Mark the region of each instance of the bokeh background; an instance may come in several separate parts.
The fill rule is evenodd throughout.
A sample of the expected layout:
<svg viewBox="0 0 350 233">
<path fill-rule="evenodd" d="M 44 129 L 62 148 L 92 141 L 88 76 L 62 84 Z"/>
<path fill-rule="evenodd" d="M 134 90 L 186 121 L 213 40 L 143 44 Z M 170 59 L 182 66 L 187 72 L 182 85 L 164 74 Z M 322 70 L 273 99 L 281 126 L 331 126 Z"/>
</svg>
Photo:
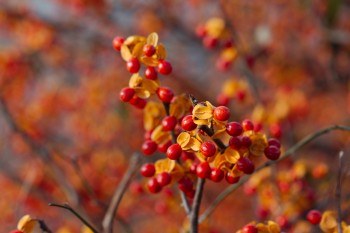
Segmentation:
<svg viewBox="0 0 350 233">
<path fill-rule="evenodd" d="M 68 202 L 98 225 L 114 190 L 126 170 L 130 156 L 139 149 L 143 141 L 142 111 L 119 101 L 119 92 L 128 82 L 130 76 L 118 52 L 113 49 L 112 41 L 115 36 L 146 35 L 156 31 L 168 51 L 168 60 L 173 64 L 173 74 L 160 78 L 163 85 L 172 87 L 176 94 L 185 93 L 192 94 L 201 100 L 209 100 L 216 104 L 218 95 L 226 92 L 228 82 L 247 82 L 244 101 L 234 96 L 229 104 L 235 120 L 258 115 L 257 102 L 261 102 L 267 114 L 279 116 L 277 122 L 263 122 L 272 135 L 277 124 L 282 133 L 281 139 L 285 149 L 309 133 L 333 124 L 350 125 L 350 1 L 345 0 L 269 1 L 216 1 L 194 0 L 183 1 L 171 0 L 158 1 L 98 0 L 0 0 L 0 231 L 5 232 L 15 229 L 18 219 L 26 213 L 42 219 L 56 232 L 80 232 L 82 225 L 66 211 L 46 206 L 50 202 L 62 203 Z M 176 192 L 172 190 L 155 195 L 140 192 L 139 188 L 143 186 L 144 180 L 137 174 L 118 211 L 116 226 L 125 231 L 155 232 L 154 225 L 163 232 L 179 232 L 185 218 Z M 349 133 L 334 133 L 319 139 L 297 154 L 295 159 L 305 158 L 310 167 L 320 161 L 327 165 L 327 183 L 312 183 L 316 191 L 322 194 L 322 208 L 332 208 L 337 166 L 336 158 L 340 150 L 349 155 Z M 251 220 L 256 220 L 256 198 L 249 197 L 240 189 L 219 206 L 209 221 L 205 222 L 203 232 L 234 232 Z M 206 49 L 196 34 L 196 27 L 213 17 L 222 17 L 229 26 L 239 53 L 231 67 L 224 71 L 217 69 L 217 61 L 221 49 Z M 203 206 L 207 206 L 227 184 L 209 183 L 205 190 Z M 260 100 L 254 99 L 254 88 L 248 88 L 252 81 L 257 88 Z M 317 197 L 315 207 L 319 206 L 321 197 Z"/>
</svg>

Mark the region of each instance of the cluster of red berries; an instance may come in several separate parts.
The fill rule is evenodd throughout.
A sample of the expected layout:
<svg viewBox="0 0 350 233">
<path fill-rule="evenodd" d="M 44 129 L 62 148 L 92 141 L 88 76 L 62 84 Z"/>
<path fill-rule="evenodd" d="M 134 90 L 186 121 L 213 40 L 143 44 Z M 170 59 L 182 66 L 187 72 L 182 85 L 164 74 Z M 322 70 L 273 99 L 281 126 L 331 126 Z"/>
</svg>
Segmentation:
<svg viewBox="0 0 350 233">
<path fill-rule="evenodd" d="M 155 93 L 164 102 L 170 102 L 174 94 L 167 88 L 163 87 L 159 87 L 158 78 L 158 74 L 169 75 L 172 71 L 172 66 L 169 61 L 165 60 L 166 55 L 166 51 L 163 45 L 158 43 L 158 35 L 155 33 L 151 33 L 147 38 L 139 36 L 132 36 L 125 39 L 125 38 L 118 36 L 113 39 L 113 46 L 115 50 L 120 51 L 122 56 L 126 63 L 127 70 L 132 74 L 137 75 L 138 78 L 133 85 L 123 88 L 120 93 L 120 99 L 124 102 L 128 102 L 132 105 L 138 108 L 143 109 L 147 103 L 146 99 Z M 147 95 L 143 93 L 148 92 Z M 142 80 L 146 78 L 146 81 Z"/>
<path fill-rule="evenodd" d="M 220 18 L 211 18 L 204 24 L 198 25 L 195 32 L 198 37 L 202 39 L 202 43 L 204 47 L 209 49 L 220 48 L 221 50 L 220 56 L 218 58 L 216 64 L 217 69 L 222 71 L 226 71 L 231 65 L 237 56 L 237 51 L 235 47 L 233 39 L 229 36 L 230 34 L 225 26 L 224 20 Z"/>
</svg>

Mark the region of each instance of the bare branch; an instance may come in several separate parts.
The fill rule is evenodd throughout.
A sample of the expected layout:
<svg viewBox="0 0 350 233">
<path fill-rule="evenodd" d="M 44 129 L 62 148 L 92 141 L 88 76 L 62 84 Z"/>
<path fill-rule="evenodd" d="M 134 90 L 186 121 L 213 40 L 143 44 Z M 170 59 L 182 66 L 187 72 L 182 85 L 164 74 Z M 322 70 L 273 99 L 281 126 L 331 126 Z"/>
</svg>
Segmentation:
<svg viewBox="0 0 350 233">
<path fill-rule="evenodd" d="M 107 211 L 102 222 L 103 230 L 104 233 L 112 233 L 113 231 L 113 221 L 115 217 L 117 210 L 118 207 L 127 188 L 129 184 L 131 179 L 135 173 L 138 167 L 140 160 L 140 156 L 138 153 L 134 153 L 130 160 L 130 163 L 124 175 L 115 191 L 113 195 Z"/>
<path fill-rule="evenodd" d="M 274 161 L 269 161 L 265 163 L 256 169 L 255 168 L 255 172 L 259 171 L 266 167 L 273 165 L 282 160 L 283 160 L 292 155 L 301 148 L 315 139 L 323 135 L 333 131 L 335 130 L 346 131 L 350 131 L 350 126 L 335 125 L 323 129 L 308 135 L 284 152 L 284 153 L 278 160 Z M 227 188 L 221 193 L 218 196 L 199 218 L 199 222 L 202 222 L 209 217 L 218 205 L 229 195 L 237 189 L 246 182 L 248 181 L 249 177 L 250 176 L 244 176 L 239 182 L 234 185 L 230 186 Z"/>
</svg>

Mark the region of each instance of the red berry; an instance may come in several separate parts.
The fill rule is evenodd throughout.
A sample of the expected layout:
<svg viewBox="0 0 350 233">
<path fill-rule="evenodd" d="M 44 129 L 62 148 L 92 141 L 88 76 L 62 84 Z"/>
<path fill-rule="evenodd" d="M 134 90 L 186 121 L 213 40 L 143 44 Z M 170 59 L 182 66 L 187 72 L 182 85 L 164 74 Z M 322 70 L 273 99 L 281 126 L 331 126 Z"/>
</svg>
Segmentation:
<svg viewBox="0 0 350 233">
<path fill-rule="evenodd" d="M 254 123 L 253 125 L 252 121 L 245 119 L 247 120 L 243 120 L 242 123 L 242 127 L 244 131 L 254 130 Z"/>
<path fill-rule="evenodd" d="M 199 25 L 197 26 L 195 31 L 197 36 L 201 38 L 205 36 L 207 33 L 206 29 L 204 25 Z"/>
<path fill-rule="evenodd" d="M 155 173 L 155 168 L 154 164 L 150 163 L 146 163 L 148 164 L 144 164 L 140 169 L 140 172 L 142 176 L 147 177 L 152 177 Z"/>
<path fill-rule="evenodd" d="M 258 233 L 258 229 L 253 225 L 251 224 L 246 225 L 242 230 L 242 233 Z"/>
<path fill-rule="evenodd" d="M 280 156 L 281 153 L 279 148 L 275 146 L 269 146 L 265 148 L 264 153 L 267 158 L 271 160 L 277 160 Z"/>
<path fill-rule="evenodd" d="M 128 61 L 127 61 L 126 65 L 127 69 L 130 73 L 137 73 L 139 71 L 140 67 L 140 63 L 138 59 L 136 58 L 132 58 Z"/>
<path fill-rule="evenodd" d="M 224 43 L 224 47 L 226 48 L 230 48 L 234 46 L 234 42 L 233 39 L 227 39 Z"/>
<path fill-rule="evenodd" d="M 188 191 L 185 193 L 186 197 L 191 198 L 189 199 L 193 199 L 195 194 L 195 190 L 193 189 L 189 191 Z"/>
<path fill-rule="evenodd" d="M 232 184 L 236 183 L 240 180 L 240 176 L 234 176 L 229 172 L 227 172 L 225 176 L 225 180 L 230 184 Z"/>
<path fill-rule="evenodd" d="M 161 152 L 166 153 L 166 152 L 170 145 L 171 147 L 172 143 L 170 139 L 169 141 L 161 145 L 158 145 L 158 150 Z"/>
<path fill-rule="evenodd" d="M 283 228 L 287 228 L 289 224 L 288 218 L 285 216 L 278 216 L 276 219 L 277 224 L 281 227 Z"/>
<path fill-rule="evenodd" d="M 146 140 L 151 139 L 151 136 L 153 131 L 151 130 L 147 130 L 149 131 L 145 131 L 144 136 L 144 140 Z"/>
<path fill-rule="evenodd" d="M 156 178 L 159 185 L 163 187 L 169 184 L 170 184 L 172 178 L 170 174 L 167 172 L 163 172 L 159 174 L 158 174 Z"/>
<path fill-rule="evenodd" d="M 282 147 L 281 146 L 280 141 L 279 140 L 274 138 L 270 138 L 268 141 L 268 145 L 271 146 L 276 146 L 278 148 Z"/>
<path fill-rule="evenodd" d="M 241 157 L 237 162 L 237 169 L 245 173 L 246 174 L 252 174 L 254 172 L 255 168 L 254 164 L 253 163 L 249 158 L 245 157 Z"/>
<path fill-rule="evenodd" d="M 241 140 L 237 137 L 231 137 L 229 141 L 229 145 L 232 149 L 237 150 L 239 150 L 241 147 Z"/>
<path fill-rule="evenodd" d="M 185 193 L 190 191 L 193 190 L 193 184 L 192 180 L 187 177 L 185 177 L 181 178 L 178 182 L 178 186 L 181 191 Z"/>
<path fill-rule="evenodd" d="M 266 208 L 260 207 L 256 210 L 256 214 L 260 221 L 261 220 L 266 220 L 269 215 L 269 210 Z"/>
<path fill-rule="evenodd" d="M 216 100 L 218 105 L 227 106 L 228 106 L 229 102 L 230 102 L 230 98 L 226 95 L 222 93 L 221 93 L 217 96 Z"/>
<path fill-rule="evenodd" d="M 218 58 L 216 61 L 216 67 L 219 71 L 223 71 L 223 72 L 228 70 L 230 67 L 232 63 L 232 61 L 230 61 L 224 58 Z"/>
<path fill-rule="evenodd" d="M 272 136 L 276 138 L 280 138 L 282 134 L 282 130 L 280 125 L 276 123 L 277 124 L 274 124 L 270 125 L 270 129 L 269 129 Z"/>
<path fill-rule="evenodd" d="M 118 51 L 120 51 L 121 47 L 125 40 L 123 37 L 116 36 L 113 40 L 113 47 Z"/>
<path fill-rule="evenodd" d="M 217 150 L 216 147 L 216 146 L 213 142 L 209 141 L 207 142 L 205 142 L 201 144 L 200 150 L 202 154 L 206 157 L 211 157 L 215 155 Z"/>
<path fill-rule="evenodd" d="M 151 155 L 156 151 L 158 147 L 157 143 L 151 140 L 146 140 L 142 145 L 142 150 L 145 155 Z"/>
<path fill-rule="evenodd" d="M 230 110 L 225 106 L 219 106 L 215 108 L 213 112 L 213 116 L 216 120 L 223 121 L 227 121 L 229 119 L 230 115 Z"/>
<path fill-rule="evenodd" d="M 129 102 L 131 100 L 135 93 L 134 89 L 129 87 L 126 87 L 122 89 L 120 93 L 120 100 L 124 102 Z"/>
<path fill-rule="evenodd" d="M 153 177 L 154 178 L 149 179 L 147 183 L 147 186 L 150 192 L 155 193 L 156 193 L 160 192 L 162 187 L 158 184 L 157 179 Z"/>
<path fill-rule="evenodd" d="M 191 131 L 197 128 L 197 126 L 194 122 L 193 120 L 193 116 L 192 115 L 188 115 L 184 117 L 183 118 L 181 122 L 181 126 L 183 129 L 187 131 Z"/>
<path fill-rule="evenodd" d="M 177 123 L 177 121 L 176 117 L 172 116 L 167 116 L 164 118 L 163 119 L 161 123 L 162 125 L 162 129 L 165 131 L 169 131 L 174 130 L 175 127 Z"/>
<path fill-rule="evenodd" d="M 144 55 L 147 55 L 145 56 L 150 57 L 154 55 L 156 51 L 156 49 L 153 45 L 149 44 L 147 44 L 143 47 L 143 51 Z"/>
<path fill-rule="evenodd" d="M 250 148 L 251 143 L 252 145 L 252 140 L 247 136 L 242 136 L 241 138 L 240 136 L 241 146 L 248 148 L 249 146 Z"/>
<path fill-rule="evenodd" d="M 203 39 L 203 46 L 209 49 L 212 49 L 216 47 L 218 43 L 218 39 L 214 37 L 210 36 L 205 36 Z"/>
<path fill-rule="evenodd" d="M 190 173 L 195 174 L 196 174 L 196 172 L 198 164 L 196 163 L 192 163 L 194 164 L 191 164 L 189 171 Z"/>
<path fill-rule="evenodd" d="M 238 136 L 242 134 L 243 130 L 242 125 L 240 123 L 236 122 L 228 122 L 230 123 L 226 124 L 226 132 L 231 136 Z"/>
<path fill-rule="evenodd" d="M 167 75 L 171 73 L 172 72 L 172 68 L 171 64 L 168 61 L 162 60 L 160 62 L 159 60 L 158 67 L 158 72 L 164 75 Z"/>
<path fill-rule="evenodd" d="M 246 96 L 246 91 L 244 90 L 238 90 L 235 95 L 235 97 L 236 97 L 238 101 L 243 102 L 245 100 Z"/>
<path fill-rule="evenodd" d="M 150 66 L 148 66 L 145 70 L 145 74 L 144 72 L 145 78 L 152 80 L 156 80 L 158 75 L 158 74 L 155 68 Z"/>
<path fill-rule="evenodd" d="M 132 105 L 140 109 L 142 109 L 146 106 L 147 102 L 146 100 L 138 97 L 134 95 L 129 102 Z"/>
<path fill-rule="evenodd" d="M 213 170 L 212 168 L 210 179 L 215 182 L 219 182 L 224 178 L 225 174 L 220 168 L 214 168 Z"/>
<path fill-rule="evenodd" d="M 140 183 L 135 181 L 136 182 L 132 182 L 130 185 L 130 189 L 133 194 L 142 194 L 144 191 L 143 187 Z"/>
<path fill-rule="evenodd" d="M 197 176 L 203 179 L 208 178 L 210 178 L 211 174 L 211 170 L 210 166 L 208 162 L 204 161 L 197 165 L 196 172 Z"/>
<path fill-rule="evenodd" d="M 173 92 L 169 89 L 165 87 L 161 87 L 157 89 L 157 94 L 160 100 L 165 103 L 170 103 L 172 99 L 174 96 Z"/>
<path fill-rule="evenodd" d="M 310 210 L 307 215 L 307 219 L 310 223 L 315 225 L 320 223 L 322 216 L 321 212 L 317 210 Z"/>
<path fill-rule="evenodd" d="M 180 145 L 178 144 L 174 144 L 170 146 L 169 147 L 166 152 L 167 157 L 172 160 L 178 160 L 180 157 L 182 153 L 182 149 Z"/>
<path fill-rule="evenodd" d="M 182 161 L 185 161 L 189 159 L 189 160 L 193 160 L 195 159 L 195 155 L 193 153 L 185 151 L 183 151 L 183 154 L 182 152 L 181 157 Z"/>
</svg>

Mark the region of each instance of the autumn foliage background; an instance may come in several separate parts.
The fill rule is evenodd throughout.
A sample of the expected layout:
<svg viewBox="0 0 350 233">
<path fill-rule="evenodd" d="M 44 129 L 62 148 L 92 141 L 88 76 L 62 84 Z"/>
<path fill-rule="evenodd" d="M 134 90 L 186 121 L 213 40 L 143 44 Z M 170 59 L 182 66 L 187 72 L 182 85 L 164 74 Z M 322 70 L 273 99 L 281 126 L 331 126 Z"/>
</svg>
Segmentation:
<svg viewBox="0 0 350 233">
<path fill-rule="evenodd" d="M 176 94 L 184 93 L 191 94 L 201 101 L 208 100 L 217 105 L 217 95 L 230 93 L 232 98 L 229 104 L 233 119 L 255 118 L 263 121 L 265 130 L 275 137 L 277 124 L 281 129 L 281 143 L 286 149 L 306 135 L 333 124 L 350 125 L 350 1 L 327 0 L 295 1 L 276 0 L 272 1 L 178 1 L 174 0 L 156 1 L 58 0 L 4 1 L 0 3 L 0 207 L 0 228 L 5 232 L 15 228 L 18 218 L 28 213 L 43 219 L 55 232 L 64 229 L 79 233 L 82 225 L 65 211 L 47 206 L 49 202 L 61 203 L 68 202 L 90 217 L 95 224 L 101 222 L 105 208 L 126 169 L 131 155 L 140 150 L 144 135 L 142 111 L 119 101 L 119 91 L 128 84 L 129 75 L 119 54 L 111 45 L 115 35 L 127 36 L 135 34 L 146 36 L 152 32 L 157 32 L 168 51 L 168 58 L 173 66 L 173 74 L 161 78 L 162 84 L 171 87 Z M 118 211 L 118 218 L 136 232 L 153 232 L 154 220 L 163 232 L 177 232 L 183 223 L 184 215 L 176 190 L 158 194 L 140 193 L 139 187 L 143 187 L 144 179 L 138 174 L 133 180 Z M 308 208 L 334 209 L 334 194 L 338 152 L 343 150 L 346 158 L 349 154 L 349 133 L 336 132 L 318 139 L 296 153 L 292 160 L 305 161 L 315 199 Z M 206 232 L 234 232 L 256 218 L 257 197 L 247 197 L 243 187 L 231 194 L 204 224 Z M 196 35 L 196 27 L 213 17 L 222 17 L 239 40 L 233 41 L 239 50 L 238 56 L 229 69 L 222 71 L 217 68 L 220 49 L 207 49 Z M 223 183 L 217 184 L 207 182 L 203 203 L 203 209 L 229 184 Z M 344 220 L 349 220 L 349 184 L 345 168 L 343 190 Z M 232 82 L 243 83 L 244 98 L 231 88 Z M 326 171 L 321 180 L 313 173 L 316 168 Z M 258 89 L 259 102 L 251 86 L 252 81 Z M 152 162 L 161 155 L 143 159 Z M 280 169 L 294 169 L 283 163 Z M 262 108 L 267 116 L 261 116 Z"/>
</svg>

